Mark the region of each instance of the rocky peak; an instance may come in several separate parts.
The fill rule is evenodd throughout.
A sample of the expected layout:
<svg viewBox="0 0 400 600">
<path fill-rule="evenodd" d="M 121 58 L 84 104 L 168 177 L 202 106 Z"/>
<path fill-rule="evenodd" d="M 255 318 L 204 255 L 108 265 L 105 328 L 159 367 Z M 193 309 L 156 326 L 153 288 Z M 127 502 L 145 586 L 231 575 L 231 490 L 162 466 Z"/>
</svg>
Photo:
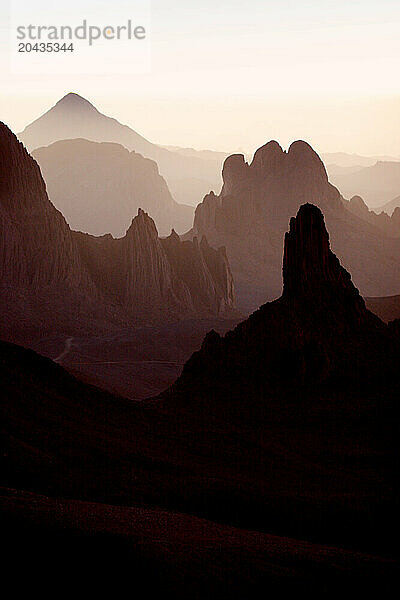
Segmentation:
<svg viewBox="0 0 400 600">
<path fill-rule="evenodd" d="M 222 195 L 227 196 L 235 193 L 240 187 L 242 183 L 247 178 L 249 166 L 245 160 L 243 154 L 235 154 L 226 158 L 224 164 L 222 173 L 223 181 Z"/>
<path fill-rule="evenodd" d="M 369 210 L 368 207 L 364 201 L 360 196 L 356 195 L 350 199 L 350 209 L 355 212 L 368 214 Z"/>
<path fill-rule="evenodd" d="M 284 298 L 306 298 L 313 302 L 319 303 L 323 300 L 339 306 L 343 299 L 351 300 L 358 312 L 365 311 L 365 304 L 358 291 L 352 283 L 350 274 L 343 268 L 335 254 L 330 250 L 329 235 L 326 229 L 323 214 L 319 208 L 311 204 L 301 205 L 296 217 L 291 218 L 289 232 L 285 234 L 284 255 L 283 262 Z"/>
<path fill-rule="evenodd" d="M 180 238 L 178 234 L 176 232 L 174 228 L 171 230 L 171 234 L 167 237 L 167 239 L 176 244 L 180 242 Z"/>
<path fill-rule="evenodd" d="M 78 94 L 71 92 L 60 99 L 52 109 L 63 109 L 83 111 L 98 112 L 96 108 L 87 100 Z"/>
<path fill-rule="evenodd" d="M 392 215 L 392 220 L 396 222 L 396 223 L 400 223 L 400 207 L 396 207 L 393 212 Z"/>
<path fill-rule="evenodd" d="M 143 210 L 139 207 L 137 216 L 132 220 L 131 224 L 126 233 L 127 238 L 140 234 L 141 235 L 147 235 L 153 239 L 158 239 L 158 232 L 155 224 L 152 218 Z"/>
<path fill-rule="evenodd" d="M 312 173 L 313 177 L 320 178 L 327 183 L 328 179 L 327 173 L 324 164 L 318 155 L 308 143 L 299 139 L 298 141 L 293 142 L 289 148 L 287 155 L 289 168 L 295 170 L 300 170 L 306 174 Z"/>
<path fill-rule="evenodd" d="M 286 155 L 279 143 L 273 140 L 258 149 L 254 155 L 253 160 L 250 166 L 252 170 L 261 173 L 274 173 L 280 170 L 285 163 Z"/>
</svg>

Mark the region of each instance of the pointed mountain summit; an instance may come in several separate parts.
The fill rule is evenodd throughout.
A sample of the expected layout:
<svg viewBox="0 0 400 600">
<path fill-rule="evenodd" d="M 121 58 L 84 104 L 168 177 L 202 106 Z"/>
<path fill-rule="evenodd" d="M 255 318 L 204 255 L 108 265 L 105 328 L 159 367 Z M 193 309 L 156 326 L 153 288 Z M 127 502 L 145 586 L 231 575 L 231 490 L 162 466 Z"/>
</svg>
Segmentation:
<svg viewBox="0 0 400 600">
<path fill-rule="evenodd" d="M 285 239 L 283 265 L 283 296 L 288 297 L 306 297 L 319 300 L 323 297 L 335 295 L 335 302 L 339 301 L 338 297 L 346 296 L 355 300 L 361 309 L 365 303 L 352 283 L 350 274 L 341 266 L 339 260 L 330 249 L 329 235 L 326 229 L 323 214 L 318 208 L 311 204 L 301 205 L 296 218 L 291 219 L 289 232 L 285 234 Z"/>
<path fill-rule="evenodd" d="M 69 93 L 59 100 L 54 107 L 54 111 L 56 109 L 61 110 L 68 109 L 82 110 L 82 111 L 86 110 L 98 112 L 91 102 L 86 99 L 78 94 L 73 92 L 69 92 Z"/>
<path fill-rule="evenodd" d="M 158 164 L 160 174 L 165 178 L 175 200 L 182 204 L 197 205 L 198 201 L 211 189 L 219 189 L 221 185 L 222 156 L 215 160 L 204 159 L 195 155 L 187 155 L 167 149 L 149 141 L 128 126 L 122 124 L 114 118 L 104 115 L 87 100 L 78 94 L 71 92 L 62 98 L 49 110 L 26 127 L 18 136 L 30 151 L 47 146 L 61 140 L 68 140 L 80 138 L 95 142 L 113 142 L 153 160 Z"/>
</svg>

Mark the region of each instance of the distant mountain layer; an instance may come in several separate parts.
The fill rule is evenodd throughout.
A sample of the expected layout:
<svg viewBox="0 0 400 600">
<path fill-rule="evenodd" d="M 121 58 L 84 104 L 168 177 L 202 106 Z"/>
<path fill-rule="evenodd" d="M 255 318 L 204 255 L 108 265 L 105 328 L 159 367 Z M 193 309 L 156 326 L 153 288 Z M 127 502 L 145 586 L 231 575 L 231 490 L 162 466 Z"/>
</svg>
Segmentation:
<svg viewBox="0 0 400 600">
<path fill-rule="evenodd" d="M 220 174 L 223 158 L 211 161 L 197 155 L 187 155 L 171 151 L 150 142 L 129 127 L 120 123 L 116 120 L 102 114 L 89 102 L 77 94 L 69 93 L 47 112 L 25 128 L 18 136 L 30 151 L 51 144 L 56 141 L 77 138 L 82 138 L 97 142 L 112 142 L 120 144 L 129 150 L 141 154 L 145 157 L 156 161 L 162 176 L 166 179 L 168 186 L 176 200 L 183 204 L 196 205 L 207 192 L 211 189 L 219 190 L 221 185 Z M 198 182 L 193 186 L 192 181 Z"/>
<path fill-rule="evenodd" d="M 400 195 L 383 205 L 374 209 L 376 213 L 377 212 L 381 212 L 382 211 L 386 213 L 391 216 L 392 215 L 396 209 L 400 207 Z"/>
<path fill-rule="evenodd" d="M 108 235 L 99 238 L 72 231 L 61 214 L 49 201 L 38 165 L 8 128 L 0 124 L 0 273 L 2 322 L 1 329 L 3 337 L 14 340 L 25 340 L 44 331 L 68 335 L 82 335 L 86 331 L 104 331 L 129 324 L 163 322 L 167 320 L 229 314 L 234 308 L 234 292 L 231 274 L 224 250 L 215 250 L 209 247 L 205 239 L 182 242 L 174 231 L 168 240 L 160 240 L 154 221 L 140 208 L 124 238 L 115 239 Z"/>
<path fill-rule="evenodd" d="M 134 152 L 130 152 L 120 144 L 91 142 L 83 139 L 75 139 L 56 142 L 47 147 L 37 149 L 32 154 L 39 164 L 44 178 L 49 196 L 54 205 L 62 212 L 71 228 L 95 235 L 111 234 L 120 237 L 125 234 L 132 217 L 141 207 L 152 216 L 161 235 L 168 235 L 173 228 L 179 233 L 185 233 L 192 226 L 194 207 L 181 205 L 174 201 L 164 180 L 159 174 L 157 164 Z"/>
<path fill-rule="evenodd" d="M 370 210 L 365 202 L 360 196 L 353 196 L 346 205 L 347 209 L 383 232 L 388 237 L 399 238 L 400 234 L 400 208 L 395 208 L 393 212 L 389 215 L 388 213 L 377 209 L 373 210 Z"/>
<path fill-rule="evenodd" d="M 313 202 L 323 210 L 330 231 L 333 248 L 347 268 L 351 269 L 355 282 L 365 296 L 394 295 L 400 290 L 400 231 L 393 220 L 388 226 L 390 232 L 382 231 L 381 221 L 376 214 L 367 218 L 341 197 L 340 192 L 329 181 L 324 165 L 318 156 L 306 142 L 295 141 L 285 153 L 277 142 L 272 141 L 259 149 L 250 164 L 245 163 L 243 155 L 233 155 L 225 160 L 223 171 L 224 188 L 219 196 L 210 193 L 196 209 L 192 235 L 200 236 L 205 235 L 211 245 L 225 246 L 236 284 L 240 309 L 246 311 L 253 310 L 267 299 L 273 299 L 279 296 L 281 291 L 281 240 L 289 221 L 290 215 L 296 212 L 302 202 Z"/>
<path fill-rule="evenodd" d="M 230 155 L 226 152 L 222 152 L 211 150 L 199 150 L 192 148 L 185 148 L 177 146 L 167 145 L 169 146 L 162 146 L 169 150 L 187 156 L 198 157 L 207 160 L 216 161 L 221 163 Z"/>
<path fill-rule="evenodd" d="M 373 166 L 377 162 L 381 161 L 386 162 L 400 161 L 400 157 L 386 156 L 366 156 L 341 152 L 335 152 L 331 153 L 322 153 L 321 158 L 327 166 L 331 165 L 344 168 L 365 167 Z"/>
<path fill-rule="evenodd" d="M 340 190 L 344 197 L 349 198 L 355 195 L 361 196 L 370 208 L 378 207 L 390 201 L 399 195 L 400 189 L 400 161 L 379 161 L 373 165 L 352 171 L 330 172 L 330 180 Z"/>
</svg>

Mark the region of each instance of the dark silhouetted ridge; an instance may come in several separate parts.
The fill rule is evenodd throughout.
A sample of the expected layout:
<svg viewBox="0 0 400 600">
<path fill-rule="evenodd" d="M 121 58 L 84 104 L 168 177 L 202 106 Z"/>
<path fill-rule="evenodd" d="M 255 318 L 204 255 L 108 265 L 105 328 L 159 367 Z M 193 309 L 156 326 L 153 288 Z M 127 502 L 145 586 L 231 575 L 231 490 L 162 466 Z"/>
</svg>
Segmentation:
<svg viewBox="0 0 400 600">
<path fill-rule="evenodd" d="M 321 568 L 323 557 L 328 558 L 333 581 L 340 572 L 344 578 L 339 589 L 347 589 L 350 580 L 358 587 L 372 571 L 363 556 L 360 577 L 354 578 L 350 562 L 338 563 L 341 547 L 378 555 L 377 565 L 388 559 L 394 572 L 392 557 L 398 557 L 398 456 L 399 340 L 397 328 L 388 327 L 365 309 L 347 273 L 331 251 L 323 217 L 317 206 L 303 205 L 291 223 L 285 246 L 285 292 L 280 299 L 265 305 L 224 337 L 211 330 L 200 349 L 186 364 L 177 384 L 159 397 L 139 404 L 121 400 L 78 382 L 57 365 L 23 349 L 0 342 L 1 417 L 2 421 L 1 484 L 13 490 L 6 501 L 21 531 L 25 525 L 20 516 L 29 515 L 35 524 L 42 499 L 30 500 L 18 509 L 17 489 L 46 495 L 45 507 L 56 533 L 63 529 L 71 509 L 50 508 L 48 498 L 71 498 L 115 505 L 155 507 L 203 517 L 260 533 L 269 532 L 286 538 L 270 547 L 263 563 L 259 543 L 253 545 L 249 574 L 254 584 L 254 565 L 271 565 L 282 583 L 297 565 L 304 565 L 304 540 L 320 543 L 309 574 L 314 592 L 317 576 L 322 580 L 321 590 L 333 589 Z M 174 256 L 170 271 L 179 270 L 187 290 L 196 265 L 212 265 L 216 256 L 203 241 L 183 242 L 174 235 L 160 241 L 147 214 L 140 211 L 127 236 L 126 245 L 134 244 L 136 235 L 148 235 L 148 244 L 158 256 Z M 203 567 L 204 549 L 210 547 L 201 525 L 202 547 L 177 524 L 170 530 L 181 534 L 179 546 L 185 572 L 191 577 L 191 556 Z M 276 555 L 277 544 L 287 558 L 289 536 L 303 542 L 282 569 Z M 215 557 L 231 556 L 237 542 L 230 536 L 228 552 L 221 552 L 220 539 L 213 534 L 218 543 L 211 555 L 213 570 L 221 579 L 221 570 L 215 568 Z M 144 550 L 154 572 L 153 553 L 141 531 L 131 544 Z M 85 529 L 90 534 L 95 526 L 93 508 L 80 507 Z M 157 542 L 155 556 L 165 547 L 169 561 L 163 563 L 168 571 L 177 559 L 169 544 Z M 99 523 L 103 531 L 115 519 L 115 508 L 108 506 Z M 242 564 L 243 552 L 229 567 L 229 580 Z M 246 585 L 237 597 L 256 597 L 257 593 Z M 157 523 L 168 532 L 165 522 L 154 516 L 143 520 Z M 226 597 L 224 585 L 216 598 Z M 324 549 L 323 545 L 334 544 L 337 550 Z M 262 578 L 262 585 L 270 584 L 269 576 Z M 379 587 L 387 580 L 380 572 Z"/>
</svg>

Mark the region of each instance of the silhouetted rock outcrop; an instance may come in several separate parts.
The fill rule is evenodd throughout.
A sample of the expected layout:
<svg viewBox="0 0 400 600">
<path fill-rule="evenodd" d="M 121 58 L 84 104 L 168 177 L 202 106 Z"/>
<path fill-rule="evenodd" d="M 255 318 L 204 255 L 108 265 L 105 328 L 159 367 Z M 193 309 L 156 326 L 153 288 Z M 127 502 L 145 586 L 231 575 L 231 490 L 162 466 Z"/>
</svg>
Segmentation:
<svg viewBox="0 0 400 600">
<path fill-rule="evenodd" d="M 273 385 L 297 384 L 350 377 L 354 368 L 360 368 L 358 375 L 367 379 L 376 371 L 374 364 L 376 353 L 386 354 L 385 344 L 390 345 L 387 328 L 378 318 L 366 309 L 365 302 L 352 282 L 350 274 L 341 266 L 339 260 L 331 251 L 323 216 L 319 208 L 310 204 L 305 204 L 299 209 L 297 217 L 290 220 L 290 231 L 286 233 L 283 263 L 283 293 L 280 299 L 264 305 L 247 320 L 223 338 L 214 332 L 206 337 L 201 351 L 193 356 L 185 368 L 177 386 L 184 385 L 201 386 L 203 381 L 211 385 L 233 386 L 242 384 L 263 388 Z"/>
<path fill-rule="evenodd" d="M 242 155 L 234 155 L 226 159 L 223 171 L 224 185 L 220 196 L 210 193 L 196 209 L 192 235 L 200 236 L 205 235 L 211 245 L 225 246 L 237 289 L 239 307 L 249 312 L 266 300 L 278 297 L 281 290 L 281 241 L 291 215 L 295 214 L 302 203 L 311 202 L 323 210 L 331 237 L 333 248 L 346 267 L 350 269 L 357 284 L 364 295 L 389 295 L 398 291 L 400 278 L 400 238 L 390 240 L 387 231 L 383 234 L 374 216 L 371 221 L 355 201 L 349 204 L 329 182 L 325 168 L 319 157 L 306 142 L 298 141 L 291 145 L 288 152 L 284 152 L 277 142 L 273 141 L 258 149 L 251 164 L 247 164 Z"/>
<path fill-rule="evenodd" d="M 180 233 L 186 232 L 192 225 L 194 211 L 193 207 L 179 204 L 173 200 L 164 178 L 160 176 L 157 163 L 114 143 L 97 143 L 82 139 L 60 141 L 36 150 L 32 153 L 40 166 L 50 199 L 55 206 L 62 212 L 72 229 L 86 232 L 96 236 L 110 233 L 118 238 L 126 232 L 126 225 L 140 207 L 150 214 L 155 221 L 160 235 L 167 235 L 173 227 Z"/>
<path fill-rule="evenodd" d="M 346 295 L 358 308 L 361 313 L 365 307 L 364 302 L 359 293 L 352 283 L 350 274 L 341 266 L 339 260 L 330 249 L 329 238 L 321 211 L 311 204 L 307 204 L 300 207 L 296 218 L 291 218 L 289 231 L 285 236 L 283 267 L 283 297 L 312 299 L 313 304 L 321 299 L 330 298 L 336 309 Z"/>
</svg>

